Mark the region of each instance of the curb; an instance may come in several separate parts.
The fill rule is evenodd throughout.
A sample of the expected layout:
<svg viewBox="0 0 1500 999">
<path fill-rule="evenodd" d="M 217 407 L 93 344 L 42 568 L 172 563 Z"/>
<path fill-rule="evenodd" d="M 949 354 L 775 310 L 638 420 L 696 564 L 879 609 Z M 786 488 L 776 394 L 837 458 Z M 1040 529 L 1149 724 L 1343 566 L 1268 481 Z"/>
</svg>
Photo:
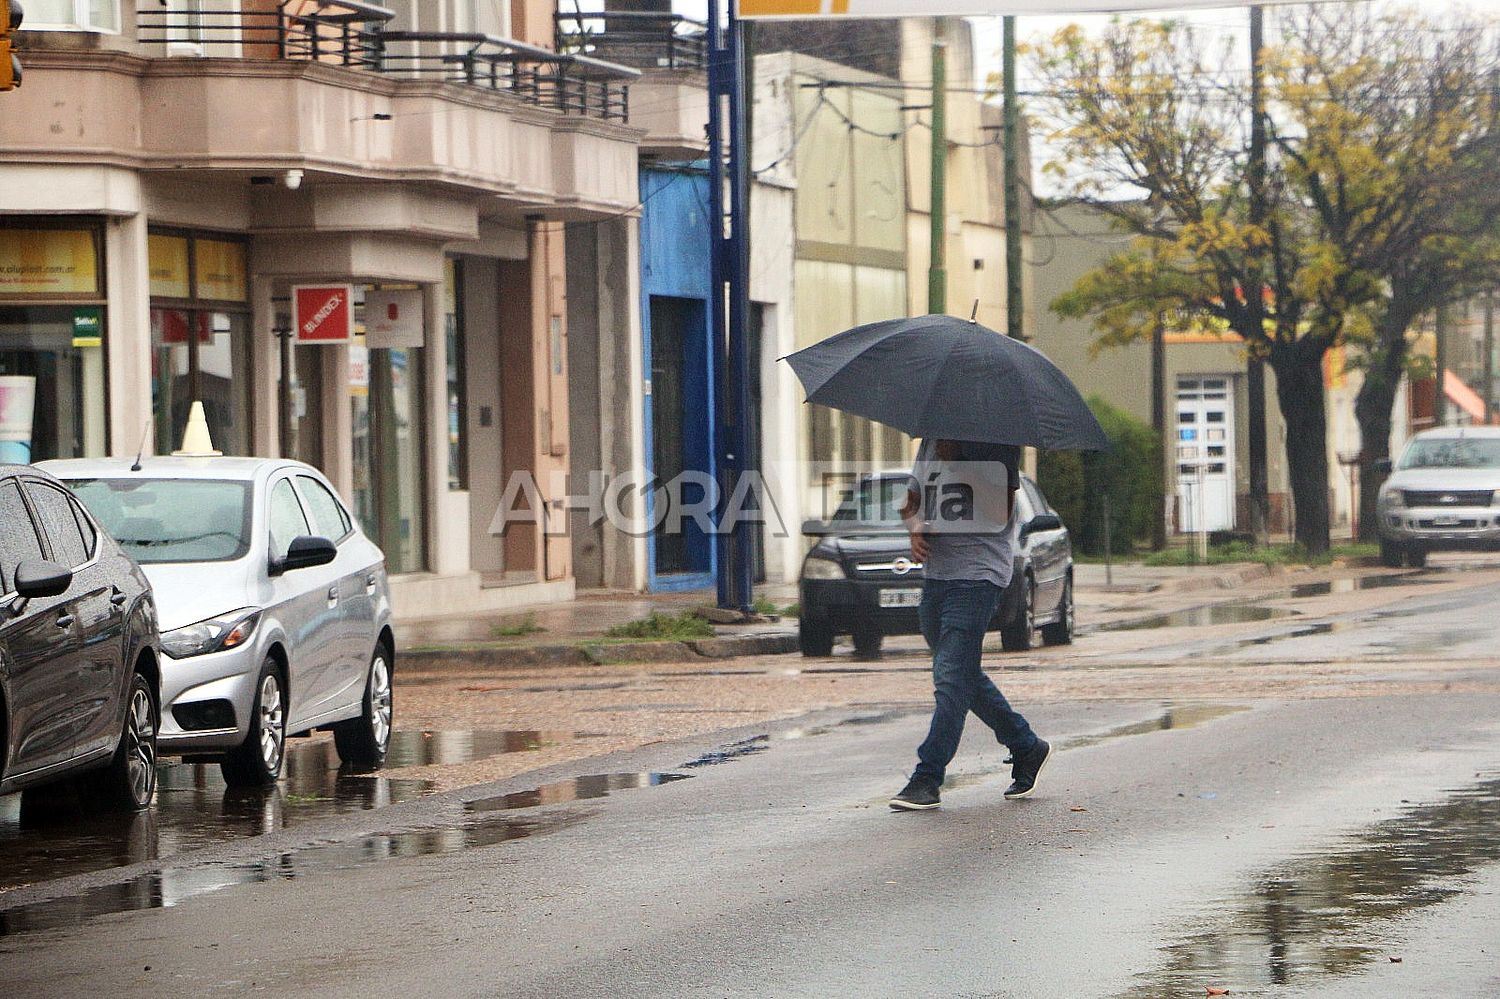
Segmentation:
<svg viewBox="0 0 1500 999">
<path fill-rule="evenodd" d="M 426 668 L 447 668 L 460 667 L 498 669 L 557 666 L 617 665 L 635 663 L 678 663 L 752 655 L 781 655 L 799 651 L 799 640 L 796 634 L 770 634 L 726 637 L 685 641 L 654 641 L 611 644 L 585 643 L 570 645 L 503 646 L 432 646 L 418 648 L 399 654 L 403 663 Z"/>
</svg>

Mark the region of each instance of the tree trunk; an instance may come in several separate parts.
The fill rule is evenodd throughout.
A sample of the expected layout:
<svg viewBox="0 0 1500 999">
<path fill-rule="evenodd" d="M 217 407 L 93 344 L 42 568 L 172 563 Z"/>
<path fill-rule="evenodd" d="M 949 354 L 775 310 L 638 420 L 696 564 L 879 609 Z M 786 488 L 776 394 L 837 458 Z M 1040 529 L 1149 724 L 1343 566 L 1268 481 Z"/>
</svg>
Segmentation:
<svg viewBox="0 0 1500 999">
<path fill-rule="evenodd" d="M 1384 479 L 1373 467 L 1378 461 L 1389 457 L 1389 446 L 1395 400 L 1407 354 L 1405 323 L 1387 312 L 1379 327 L 1377 343 L 1355 402 L 1355 413 L 1361 439 L 1359 515 L 1359 540 L 1371 543 L 1378 540 L 1377 496 Z"/>
<path fill-rule="evenodd" d="M 1313 556 L 1328 552 L 1330 541 L 1329 490 L 1323 362 L 1324 348 L 1312 337 L 1304 337 L 1291 344 L 1278 343 L 1272 347 L 1269 361 L 1277 376 L 1277 393 L 1281 411 L 1286 424 L 1286 448 L 1295 517 L 1295 540 Z"/>
</svg>

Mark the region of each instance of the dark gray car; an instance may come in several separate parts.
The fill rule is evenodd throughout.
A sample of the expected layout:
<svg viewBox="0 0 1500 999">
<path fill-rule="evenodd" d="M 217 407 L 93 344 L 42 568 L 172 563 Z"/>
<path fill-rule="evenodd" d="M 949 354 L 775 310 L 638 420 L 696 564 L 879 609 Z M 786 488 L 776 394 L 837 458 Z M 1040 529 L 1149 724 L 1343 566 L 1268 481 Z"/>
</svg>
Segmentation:
<svg viewBox="0 0 1500 999">
<path fill-rule="evenodd" d="M 155 792 L 157 731 L 159 727 L 160 648 L 152 589 L 142 572 L 60 482 L 34 467 L 0 465 L 0 794 L 83 774 L 101 799 L 128 811 L 148 808 Z"/>
<path fill-rule="evenodd" d="M 908 535 L 899 513 L 912 477 L 905 471 L 892 471 L 863 475 L 830 521 L 808 521 L 803 532 L 819 538 L 805 559 L 800 582 L 800 636 L 803 655 L 829 655 L 837 635 L 851 635 L 858 655 L 877 655 L 884 636 L 921 633 L 918 618 L 923 566 L 913 560 Z M 1007 650 L 1031 649 L 1039 632 L 1045 644 L 1070 644 L 1074 633 L 1073 564 L 1069 532 L 1033 480 L 1023 475 L 1016 495 L 1014 575 L 992 623 Z"/>
</svg>

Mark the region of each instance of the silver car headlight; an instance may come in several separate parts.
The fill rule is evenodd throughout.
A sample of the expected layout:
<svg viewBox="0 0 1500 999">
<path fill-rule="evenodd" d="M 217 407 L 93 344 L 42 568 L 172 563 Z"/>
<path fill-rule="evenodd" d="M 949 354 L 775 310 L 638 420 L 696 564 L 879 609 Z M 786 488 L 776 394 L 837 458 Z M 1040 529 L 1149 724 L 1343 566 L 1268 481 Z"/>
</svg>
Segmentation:
<svg viewBox="0 0 1500 999">
<path fill-rule="evenodd" d="M 846 579 L 846 574 L 841 564 L 835 560 L 819 556 L 809 556 L 804 563 L 802 576 L 806 579 Z"/>
<path fill-rule="evenodd" d="M 242 608 L 161 634 L 162 649 L 175 660 L 235 648 L 247 642 L 253 634 L 262 612 L 259 608 Z"/>
</svg>

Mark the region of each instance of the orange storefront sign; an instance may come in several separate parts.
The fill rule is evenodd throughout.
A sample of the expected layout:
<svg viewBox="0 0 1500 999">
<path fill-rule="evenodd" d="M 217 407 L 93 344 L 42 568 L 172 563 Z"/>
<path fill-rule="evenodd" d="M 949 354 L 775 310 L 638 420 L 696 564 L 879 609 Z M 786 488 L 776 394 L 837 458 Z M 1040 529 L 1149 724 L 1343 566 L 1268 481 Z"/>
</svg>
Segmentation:
<svg viewBox="0 0 1500 999">
<path fill-rule="evenodd" d="M 97 257 L 94 235 L 92 231 L 0 228 L 0 295 L 18 296 L 37 295 L 73 295 L 97 296 L 99 292 Z"/>
</svg>

